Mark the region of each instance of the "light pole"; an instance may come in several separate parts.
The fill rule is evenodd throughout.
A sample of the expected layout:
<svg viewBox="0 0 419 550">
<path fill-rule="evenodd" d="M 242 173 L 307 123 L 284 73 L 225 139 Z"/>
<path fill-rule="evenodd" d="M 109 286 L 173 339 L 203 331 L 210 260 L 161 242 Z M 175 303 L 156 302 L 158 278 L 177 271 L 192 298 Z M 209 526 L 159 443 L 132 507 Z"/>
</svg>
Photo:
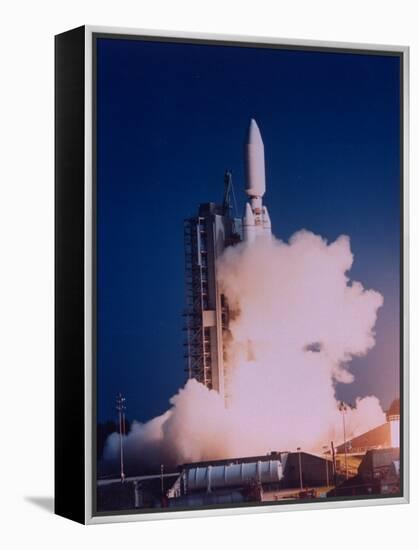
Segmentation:
<svg viewBox="0 0 419 550">
<path fill-rule="evenodd" d="M 297 449 L 298 453 L 299 463 L 299 473 L 300 485 L 300 489 L 303 490 L 303 486 L 302 471 L 301 453 L 301 449 L 299 446 Z"/>
<path fill-rule="evenodd" d="M 123 435 L 125 435 L 125 412 L 126 408 L 125 403 L 125 399 L 120 392 L 116 399 L 116 409 L 118 412 L 119 427 L 120 443 L 120 472 L 121 482 L 124 482 L 125 477 L 124 468 L 123 445 Z"/>
<path fill-rule="evenodd" d="M 327 487 L 329 487 L 329 471 L 327 455 L 328 451 L 328 447 L 326 444 L 323 448 L 325 457 L 326 475 L 326 479 Z"/>
<path fill-rule="evenodd" d="M 340 410 L 342 414 L 343 430 L 344 445 L 345 465 L 345 471 L 346 479 L 348 479 L 348 471 L 347 452 L 346 435 L 346 431 L 345 414 L 347 410 L 347 405 L 342 401 L 341 400 L 339 407 L 339 412 Z"/>
<path fill-rule="evenodd" d="M 161 469 L 160 467 L 161 473 L 161 493 L 163 496 L 164 492 L 164 483 L 163 478 L 164 466 L 165 465 L 161 464 Z"/>
</svg>

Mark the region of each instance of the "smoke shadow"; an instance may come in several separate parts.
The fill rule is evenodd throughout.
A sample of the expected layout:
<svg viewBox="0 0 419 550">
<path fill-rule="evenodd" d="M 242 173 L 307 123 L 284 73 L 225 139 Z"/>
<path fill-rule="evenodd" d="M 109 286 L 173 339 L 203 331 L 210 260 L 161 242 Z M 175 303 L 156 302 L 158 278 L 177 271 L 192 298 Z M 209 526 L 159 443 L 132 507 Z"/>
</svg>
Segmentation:
<svg viewBox="0 0 419 550">
<path fill-rule="evenodd" d="M 28 502 L 37 506 L 45 511 L 49 512 L 50 513 L 54 513 L 54 498 L 52 497 L 30 496 L 26 496 L 25 499 Z"/>
</svg>

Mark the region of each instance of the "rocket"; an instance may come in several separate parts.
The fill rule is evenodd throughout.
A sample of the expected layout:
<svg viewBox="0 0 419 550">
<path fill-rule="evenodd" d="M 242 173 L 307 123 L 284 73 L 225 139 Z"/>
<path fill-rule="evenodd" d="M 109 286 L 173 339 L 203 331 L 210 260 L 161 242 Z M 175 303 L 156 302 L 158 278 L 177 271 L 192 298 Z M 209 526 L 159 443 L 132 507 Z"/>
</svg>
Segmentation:
<svg viewBox="0 0 419 550">
<path fill-rule="evenodd" d="M 265 174 L 264 146 L 258 125 L 255 120 L 251 118 L 245 145 L 245 164 L 246 180 L 245 191 L 249 198 L 246 204 L 243 219 L 243 239 L 247 242 L 252 242 L 257 238 L 271 238 L 271 223 L 267 208 L 261 203 L 266 189 Z"/>
</svg>

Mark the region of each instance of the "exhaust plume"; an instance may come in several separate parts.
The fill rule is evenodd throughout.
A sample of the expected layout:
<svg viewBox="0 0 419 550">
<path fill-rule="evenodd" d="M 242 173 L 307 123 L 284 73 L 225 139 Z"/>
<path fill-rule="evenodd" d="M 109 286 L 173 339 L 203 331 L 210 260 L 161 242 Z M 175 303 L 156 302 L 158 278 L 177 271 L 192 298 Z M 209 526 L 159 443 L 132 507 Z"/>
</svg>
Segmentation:
<svg viewBox="0 0 419 550">
<path fill-rule="evenodd" d="M 374 326 L 383 298 L 377 291 L 364 289 L 361 283 L 350 280 L 348 274 L 353 262 L 349 238 L 343 235 L 331 243 L 305 229 L 293 234 L 288 243 L 275 239 L 261 239 L 227 248 L 218 264 L 218 282 L 228 301 L 231 313 L 230 326 L 231 336 L 227 348 L 227 407 L 221 395 L 192 379 L 169 400 L 171 406 L 167 412 L 145 423 L 134 422 L 124 442 L 125 457 L 128 465 L 175 464 L 202 460 L 267 453 L 272 450 L 291 451 L 299 447 L 308 451 L 318 452 L 333 439 L 338 444 L 342 442 L 342 419 L 335 393 L 336 384 L 353 382 L 354 378 L 350 370 L 350 362 L 353 357 L 365 355 L 375 344 Z M 385 422 L 385 415 L 376 396 L 356 399 L 355 406 L 345 412 L 347 437 L 352 437 Z M 107 441 L 104 453 L 105 462 L 117 461 L 119 447 L 118 434 L 112 434 Z"/>
</svg>

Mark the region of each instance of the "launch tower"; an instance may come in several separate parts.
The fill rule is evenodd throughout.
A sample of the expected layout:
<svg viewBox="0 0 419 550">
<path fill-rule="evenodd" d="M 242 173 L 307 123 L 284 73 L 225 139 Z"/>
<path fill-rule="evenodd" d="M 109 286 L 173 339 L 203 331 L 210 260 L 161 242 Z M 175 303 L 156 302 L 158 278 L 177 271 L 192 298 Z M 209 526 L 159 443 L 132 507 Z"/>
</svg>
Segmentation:
<svg viewBox="0 0 419 550">
<path fill-rule="evenodd" d="M 225 397 L 225 372 L 224 365 L 225 353 L 224 349 L 228 330 L 228 308 L 223 295 L 219 292 L 216 276 L 216 266 L 217 260 L 227 246 L 235 244 L 241 240 L 241 219 L 233 217 L 231 213 L 231 202 L 232 186 L 231 173 L 226 172 L 224 200 L 222 204 L 206 203 L 200 205 L 197 216 L 184 221 L 185 264 L 186 278 L 186 309 L 185 313 L 186 349 L 186 369 L 188 378 L 195 378 L 209 388 L 217 391 Z"/>
</svg>

